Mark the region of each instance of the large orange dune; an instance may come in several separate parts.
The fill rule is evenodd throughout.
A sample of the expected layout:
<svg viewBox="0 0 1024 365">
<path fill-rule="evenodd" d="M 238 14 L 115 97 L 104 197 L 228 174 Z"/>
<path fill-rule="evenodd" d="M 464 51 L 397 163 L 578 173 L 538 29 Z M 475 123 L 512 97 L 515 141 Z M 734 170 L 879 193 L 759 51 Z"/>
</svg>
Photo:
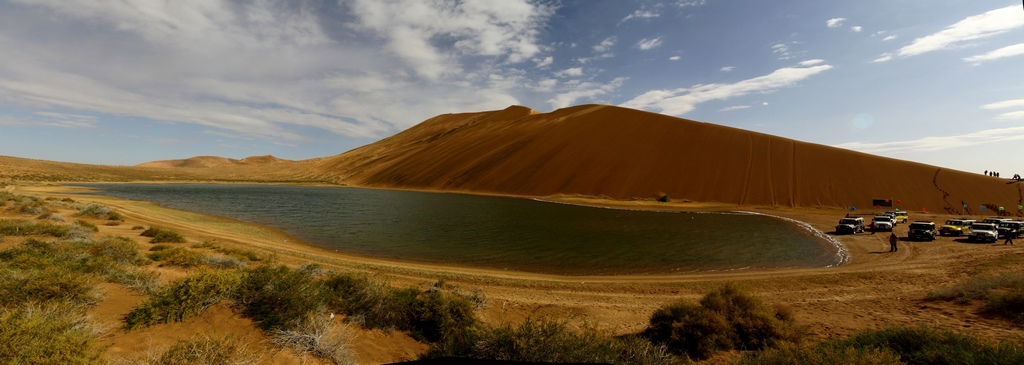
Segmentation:
<svg viewBox="0 0 1024 365">
<path fill-rule="evenodd" d="M 539 196 L 574 194 L 622 199 L 655 198 L 668 194 L 672 199 L 750 205 L 806 207 L 870 207 L 873 199 L 891 199 L 895 206 L 909 210 L 959 214 L 978 213 L 984 204 L 991 210 L 1003 205 L 1008 213 L 1017 213 L 1022 200 L 1020 184 L 983 175 L 877 156 L 728 127 L 607 105 L 581 105 L 543 114 L 518 105 L 499 111 L 440 115 L 382 141 L 313 163 L 315 177 L 358 186 L 420 189 Z"/>
</svg>

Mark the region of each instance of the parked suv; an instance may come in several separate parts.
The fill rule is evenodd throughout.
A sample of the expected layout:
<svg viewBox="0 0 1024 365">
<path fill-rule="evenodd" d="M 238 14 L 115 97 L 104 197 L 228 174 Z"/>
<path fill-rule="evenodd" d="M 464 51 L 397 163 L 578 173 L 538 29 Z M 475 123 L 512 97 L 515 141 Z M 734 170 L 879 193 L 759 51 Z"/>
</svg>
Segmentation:
<svg viewBox="0 0 1024 365">
<path fill-rule="evenodd" d="M 964 218 L 960 218 L 956 219 L 951 219 L 947 220 L 940 230 L 940 235 L 961 236 L 967 234 L 970 230 L 971 225 L 976 222 L 976 220 Z"/>
<path fill-rule="evenodd" d="M 849 217 L 841 219 L 836 227 L 835 234 L 853 234 L 865 231 L 865 223 L 863 218 L 859 217 Z"/>
<path fill-rule="evenodd" d="M 906 211 L 898 210 L 893 210 L 885 212 L 887 213 L 891 213 L 897 223 L 906 223 L 909 219 L 909 215 Z"/>
<path fill-rule="evenodd" d="M 914 221 L 909 226 L 908 238 L 912 240 L 924 240 L 933 241 L 936 236 L 936 227 L 934 222 L 926 221 Z"/>
<path fill-rule="evenodd" d="M 872 223 L 874 226 L 874 230 L 880 230 L 884 231 L 886 230 L 890 231 L 894 229 L 895 223 L 892 217 L 888 215 L 877 215 L 872 218 Z"/>
<path fill-rule="evenodd" d="M 973 224 L 972 225 L 968 234 L 969 241 L 980 242 L 986 241 L 993 242 L 997 242 L 997 232 L 995 224 L 991 223 L 978 222 Z"/>
<path fill-rule="evenodd" d="M 997 235 L 1002 238 L 1006 238 L 1010 231 L 1016 230 L 1016 235 L 1012 238 L 1017 238 L 1024 237 L 1024 221 L 1005 221 L 997 224 Z"/>
</svg>

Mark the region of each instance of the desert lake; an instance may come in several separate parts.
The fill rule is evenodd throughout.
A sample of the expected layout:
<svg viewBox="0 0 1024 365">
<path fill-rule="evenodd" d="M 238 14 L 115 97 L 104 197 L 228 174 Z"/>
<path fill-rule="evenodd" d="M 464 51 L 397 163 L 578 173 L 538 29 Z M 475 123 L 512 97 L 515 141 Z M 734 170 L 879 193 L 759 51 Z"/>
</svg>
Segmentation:
<svg viewBox="0 0 1024 365">
<path fill-rule="evenodd" d="M 272 185 L 170 184 L 85 184 L 98 194 L 159 203 L 166 207 L 228 217 L 278 228 L 307 243 L 330 250 L 383 259 L 565 275 L 597 275 L 658 274 L 751 268 L 820 267 L 841 264 L 846 258 L 842 247 L 822 233 L 800 223 L 776 217 L 739 212 L 712 213 L 662 212 L 586 207 L 519 198 L 354 188 Z"/>
</svg>

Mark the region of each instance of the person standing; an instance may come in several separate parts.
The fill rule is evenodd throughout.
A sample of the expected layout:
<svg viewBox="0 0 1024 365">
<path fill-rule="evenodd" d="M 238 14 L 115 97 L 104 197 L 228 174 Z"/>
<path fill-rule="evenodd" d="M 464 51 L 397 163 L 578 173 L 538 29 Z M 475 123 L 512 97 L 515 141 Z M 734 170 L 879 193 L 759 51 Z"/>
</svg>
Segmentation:
<svg viewBox="0 0 1024 365">
<path fill-rule="evenodd" d="M 1013 238 L 1014 238 L 1018 235 L 1018 231 L 1017 228 L 1011 228 L 1006 234 L 1006 240 L 1004 241 L 1004 245 L 1008 244 L 1013 245 L 1014 245 Z"/>
<path fill-rule="evenodd" d="M 898 250 L 898 238 L 894 232 L 890 235 L 889 239 L 890 245 L 890 252 L 897 252 Z"/>
</svg>

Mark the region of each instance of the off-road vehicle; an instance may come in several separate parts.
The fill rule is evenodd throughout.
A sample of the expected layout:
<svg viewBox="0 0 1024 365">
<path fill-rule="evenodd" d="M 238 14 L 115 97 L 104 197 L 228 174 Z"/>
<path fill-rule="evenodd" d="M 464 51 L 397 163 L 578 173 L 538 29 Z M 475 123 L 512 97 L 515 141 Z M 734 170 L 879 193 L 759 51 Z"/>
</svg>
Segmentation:
<svg viewBox="0 0 1024 365">
<path fill-rule="evenodd" d="M 1004 221 L 997 224 L 997 233 L 1000 238 L 1006 238 L 1009 233 L 1016 230 L 1016 234 L 1011 238 L 1017 238 L 1024 237 L 1024 221 Z"/>
<path fill-rule="evenodd" d="M 891 213 L 897 223 L 906 223 L 909 219 L 909 215 L 906 211 L 898 210 L 893 210 L 885 212 L 887 213 Z"/>
<path fill-rule="evenodd" d="M 872 223 L 875 231 L 890 231 L 894 229 L 895 223 L 892 217 L 888 215 L 877 215 L 872 218 Z"/>
<path fill-rule="evenodd" d="M 940 229 L 940 235 L 961 236 L 967 234 L 970 230 L 970 226 L 977 220 L 965 218 L 959 218 L 955 219 L 948 219 Z"/>
<path fill-rule="evenodd" d="M 859 217 L 847 217 L 840 220 L 835 230 L 836 234 L 854 234 L 864 232 L 865 228 L 865 223 L 863 218 Z"/>
<path fill-rule="evenodd" d="M 972 225 L 968 234 L 969 240 L 973 242 L 997 242 L 997 232 L 995 224 L 979 222 Z"/>
<path fill-rule="evenodd" d="M 934 222 L 926 221 L 914 221 L 909 226 L 908 238 L 912 240 L 922 240 L 933 241 L 936 236 L 936 227 Z"/>
</svg>

